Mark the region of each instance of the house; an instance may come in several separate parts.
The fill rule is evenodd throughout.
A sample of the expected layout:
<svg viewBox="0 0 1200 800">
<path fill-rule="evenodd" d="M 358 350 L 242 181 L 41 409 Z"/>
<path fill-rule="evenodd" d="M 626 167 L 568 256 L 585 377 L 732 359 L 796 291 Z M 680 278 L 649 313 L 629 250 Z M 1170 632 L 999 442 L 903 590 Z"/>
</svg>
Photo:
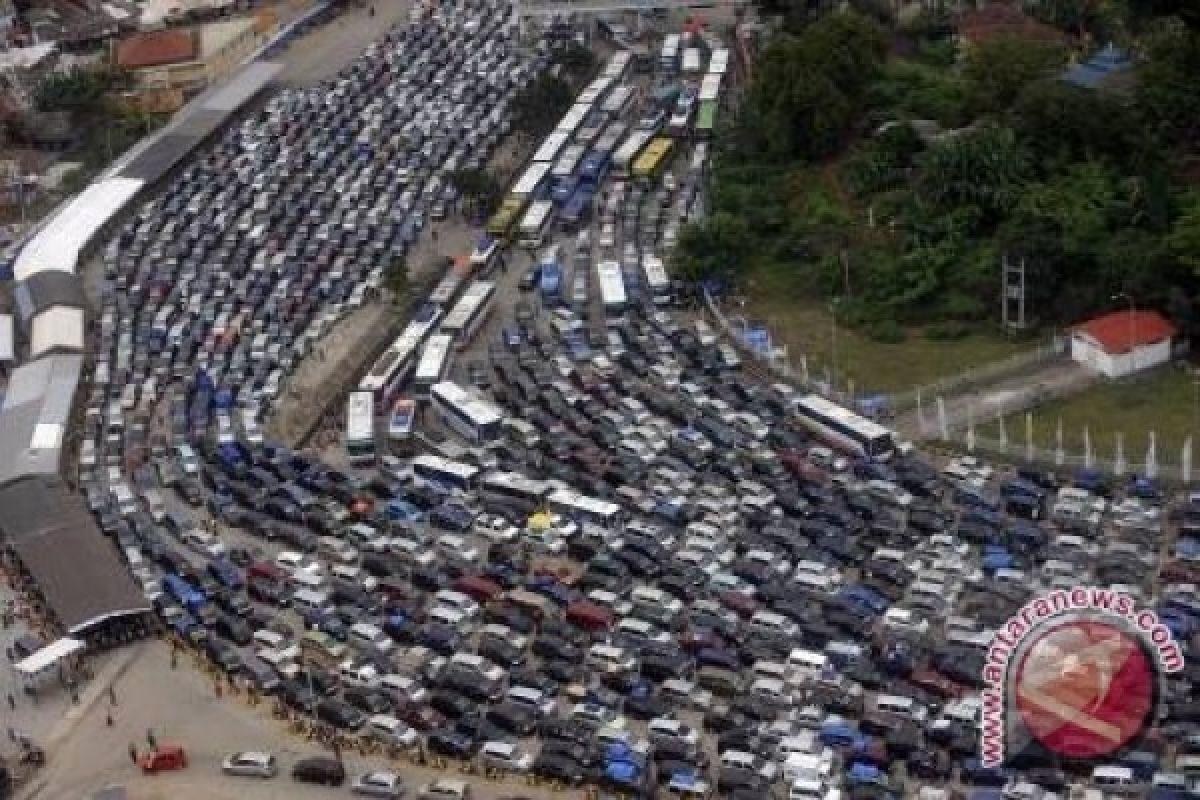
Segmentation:
<svg viewBox="0 0 1200 800">
<path fill-rule="evenodd" d="M 1069 40 L 1063 32 L 1028 15 L 1013 0 L 993 0 L 961 14 L 956 21 L 957 36 L 961 46 L 968 48 L 997 39 L 1014 38 L 1029 42 L 1064 44 Z"/>
<path fill-rule="evenodd" d="M 1130 310 L 1110 313 L 1083 323 L 1074 328 L 1071 339 L 1071 359 L 1110 378 L 1117 378 L 1166 363 L 1170 360 L 1177 331 L 1174 325 L 1156 311 Z"/>
<path fill-rule="evenodd" d="M 160 95 L 166 93 L 196 94 L 225 76 L 263 44 L 275 26 L 273 15 L 263 13 L 256 17 L 233 17 L 186 29 L 175 28 L 134 34 L 121 40 L 116 47 L 115 64 L 134 75 L 134 94 Z"/>
</svg>

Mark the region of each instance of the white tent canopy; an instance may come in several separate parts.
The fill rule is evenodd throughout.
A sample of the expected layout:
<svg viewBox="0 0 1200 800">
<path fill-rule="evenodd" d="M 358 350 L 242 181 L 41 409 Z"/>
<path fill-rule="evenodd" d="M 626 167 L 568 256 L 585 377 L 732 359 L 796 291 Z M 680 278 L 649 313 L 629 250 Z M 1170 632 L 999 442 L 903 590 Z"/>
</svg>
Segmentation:
<svg viewBox="0 0 1200 800">
<path fill-rule="evenodd" d="M 16 664 L 15 669 L 25 677 L 34 677 L 56 666 L 64 659 L 84 649 L 85 643 L 81 640 L 68 637 L 59 639 L 34 653 Z"/>
</svg>

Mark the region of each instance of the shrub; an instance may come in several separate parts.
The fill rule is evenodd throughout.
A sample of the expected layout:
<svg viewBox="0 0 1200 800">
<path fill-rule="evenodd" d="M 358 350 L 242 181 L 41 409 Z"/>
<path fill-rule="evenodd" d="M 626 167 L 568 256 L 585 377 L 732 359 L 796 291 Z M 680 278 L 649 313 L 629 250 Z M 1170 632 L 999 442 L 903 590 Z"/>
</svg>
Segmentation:
<svg viewBox="0 0 1200 800">
<path fill-rule="evenodd" d="M 970 334 L 970 326 L 966 323 L 955 320 L 949 320 L 932 324 L 926 327 L 923 332 L 925 338 L 934 341 L 949 341 L 961 339 Z"/>
<path fill-rule="evenodd" d="M 870 324 L 865 331 L 868 337 L 875 341 L 886 344 L 897 344 L 903 342 L 906 337 L 906 333 L 902 326 L 894 320 L 888 319 L 881 319 Z"/>
</svg>

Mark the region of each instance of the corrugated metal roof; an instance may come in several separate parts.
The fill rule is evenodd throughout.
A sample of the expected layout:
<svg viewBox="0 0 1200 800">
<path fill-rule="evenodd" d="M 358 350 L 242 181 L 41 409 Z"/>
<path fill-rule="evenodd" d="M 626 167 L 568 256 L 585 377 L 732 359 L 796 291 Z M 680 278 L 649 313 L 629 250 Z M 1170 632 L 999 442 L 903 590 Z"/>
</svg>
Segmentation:
<svg viewBox="0 0 1200 800">
<path fill-rule="evenodd" d="M 11 314 L 0 314 L 0 363 L 7 362 L 11 362 L 15 360 L 15 334 L 14 319 Z"/>
<path fill-rule="evenodd" d="M 84 350 L 84 310 L 77 308 L 69 308 L 59 306 L 43 312 L 34 317 L 31 330 L 30 358 L 36 358 L 54 351 L 67 351 L 78 352 Z"/>
<path fill-rule="evenodd" d="M 0 459 L 0 486 L 22 477 L 58 474 L 61 442 L 68 420 L 83 361 L 81 355 L 56 355 L 40 359 L 13 370 L 0 414 L 0 452 L 6 455 Z"/>
</svg>

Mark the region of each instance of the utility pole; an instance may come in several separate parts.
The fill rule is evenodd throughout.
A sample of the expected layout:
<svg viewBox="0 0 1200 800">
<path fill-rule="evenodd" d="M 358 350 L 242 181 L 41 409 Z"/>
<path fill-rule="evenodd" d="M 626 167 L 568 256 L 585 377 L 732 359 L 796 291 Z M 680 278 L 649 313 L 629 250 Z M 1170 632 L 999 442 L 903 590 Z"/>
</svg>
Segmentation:
<svg viewBox="0 0 1200 800">
<path fill-rule="evenodd" d="M 1024 258 L 1014 264 L 1005 253 L 1002 263 L 1002 325 L 1010 331 L 1023 330 L 1026 326 L 1026 263 Z"/>
</svg>

